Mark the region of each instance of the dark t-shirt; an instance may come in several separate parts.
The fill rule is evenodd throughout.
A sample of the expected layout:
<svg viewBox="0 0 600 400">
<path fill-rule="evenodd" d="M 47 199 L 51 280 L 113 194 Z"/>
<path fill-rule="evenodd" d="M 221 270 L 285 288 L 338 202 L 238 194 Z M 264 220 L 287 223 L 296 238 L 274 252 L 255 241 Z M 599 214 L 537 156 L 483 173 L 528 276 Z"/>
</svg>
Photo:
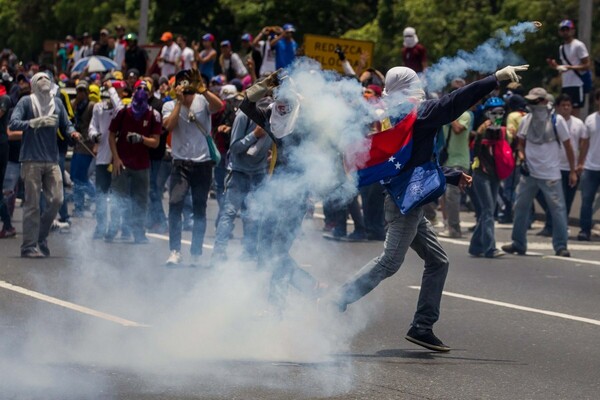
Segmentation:
<svg viewBox="0 0 600 400">
<path fill-rule="evenodd" d="M 9 96 L 4 95 L 0 97 L 0 111 L 3 115 L 0 119 L 0 145 L 8 142 L 7 128 L 9 119 L 9 111 L 12 106 L 12 102 Z"/>
<path fill-rule="evenodd" d="M 162 129 L 162 123 L 160 114 L 154 110 L 149 109 L 139 121 L 135 119 L 129 106 L 120 110 L 113 119 L 108 130 L 117 134 L 117 141 L 116 145 L 118 154 L 126 168 L 134 170 L 140 170 L 150 168 L 149 148 L 142 143 L 133 144 L 128 142 L 126 138 L 129 132 L 134 132 L 146 137 L 150 137 L 154 135 L 161 135 Z"/>
<path fill-rule="evenodd" d="M 125 62 L 128 70 L 134 68 L 138 70 L 142 74 L 144 74 L 147 68 L 147 55 L 144 49 L 136 46 L 135 48 L 130 48 L 126 51 L 125 58 Z"/>
<path fill-rule="evenodd" d="M 402 57 L 404 66 L 414 70 L 415 72 L 419 73 L 423 71 L 423 63 L 427 61 L 427 56 L 425 47 L 419 43 L 411 48 L 403 47 L 402 52 Z"/>
</svg>

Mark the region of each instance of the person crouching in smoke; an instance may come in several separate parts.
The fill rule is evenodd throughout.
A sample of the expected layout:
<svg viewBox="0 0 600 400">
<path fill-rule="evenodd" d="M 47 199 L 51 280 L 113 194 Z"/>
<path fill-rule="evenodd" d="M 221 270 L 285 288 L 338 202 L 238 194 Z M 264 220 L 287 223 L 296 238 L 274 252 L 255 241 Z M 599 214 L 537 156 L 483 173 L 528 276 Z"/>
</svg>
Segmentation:
<svg viewBox="0 0 600 400">
<path fill-rule="evenodd" d="M 527 65 L 518 67 L 508 66 L 485 78 L 465 86 L 437 100 L 424 100 L 425 95 L 420 80 L 414 71 L 405 67 L 395 67 L 387 72 L 385 82 L 385 98 L 389 110 L 404 105 L 409 107 L 399 107 L 409 111 L 397 118 L 391 118 L 394 128 L 401 126 L 405 131 L 398 134 L 412 134 L 412 146 L 404 166 L 396 158 L 396 153 L 389 158 L 393 171 L 388 170 L 388 176 L 371 176 L 372 180 L 383 179 L 387 190 L 385 202 L 385 215 L 388 225 L 383 253 L 369 262 L 339 289 L 330 294 L 334 306 L 344 313 L 349 304 L 355 302 L 370 292 L 383 280 L 395 274 L 402 264 L 410 246 L 425 262 L 421 288 L 417 308 L 411 327 L 405 337 L 409 341 L 435 351 L 447 352 L 451 349 L 433 334 L 432 326 L 438 320 L 442 293 L 448 270 L 449 260 L 437 237 L 431 223 L 425 218 L 421 205 L 403 212 L 395 202 L 396 198 L 405 198 L 412 194 L 405 186 L 398 191 L 395 179 L 402 173 L 406 174 L 431 162 L 434 151 L 434 140 L 439 128 L 453 121 L 497 87 L 499 81 L 508 80 L 518 81 L 517 71 L 527 70 Z M 471 178 L 457 169 L 443 168 L 447 183 L 457 185 L 462 189 L 471 184 Z"/>
<path fill-rule="evenodd" d="M 292 245 L 300 230 L 302 221 L 307 209 L 308 188 L 300 182 L 303 175 L 303 167 L 293 160 L 293 155 L 302 143 L 304 134 L 296 125 L 299 109 L 299 99 L 287 90 L 285 96 L 277 96 L 277 91 L 273 96 L 275 101 L 267 107 L 256 106 L 259 101 L 279 86 L 280 69 L 247 89 L 245 97 L 240 106 L 240 110 L 259 126 L 263 128 L 275 144 L 271 162 L 272 176 L 255 194 L 256 202 L 261 203 L 260 210 L 256 210 L 259 219 L 258 228 L 257 252 L 259 268 L 267 268 L 272 271 L 269 295 L 269 302 L 281 312 L 283 308 L 290 284 L 308 298 L 317 298 L 321 293 L 321 286 L 315 278 L 299 266 L 289 254 Z"/>
</svg>

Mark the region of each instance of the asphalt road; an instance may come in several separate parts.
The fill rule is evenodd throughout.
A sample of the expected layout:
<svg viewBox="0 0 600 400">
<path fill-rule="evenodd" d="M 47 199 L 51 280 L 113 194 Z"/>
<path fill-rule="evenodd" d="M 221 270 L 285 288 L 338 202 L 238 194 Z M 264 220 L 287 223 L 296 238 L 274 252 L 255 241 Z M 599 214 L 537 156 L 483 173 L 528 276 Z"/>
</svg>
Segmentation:
<svg viewBox="0 0 600 400">
<path fill-rule="evenodd" d="M 230 263 L 216 269 L 197 267 L 164 268 L 168 250 L 168 237 L 152 236 L 148 245 L 91 241 L 92 218 L 76 219 L 71 234 L 52 234 L 49 242 L 53 257 L 43 260 L 19 259 L 20 238 L 0 241 L 0 399 L 297 399 L 320 398 L 349 399 L 598 399 L 600 384 L 600 242 L 569 242 L 573 259 L 554 259 L 549 240 L 530 235 L 532 255 L 491 260 L 468 257 L 465 239 L 443 241 L 451 261 L 440 321 L 434 331 L 453 350 L 445 355 L 428 351 L 403 340 L 416 306 L 423 263 L 410 251 L 401 270 L 341 316 L 331 315 L 317 305 L 291 294 L 289 310 L 282 320 L 275 319 L 264 304 L 266 273 L 256 272 L 250 264 Z M 305 220 L 304 229 L 292 252 L 303 267 L 331 286 L 339 285 L 382 249 L 382 242 L 345 244 L 321 239 L 321 219 Z M 214 236 L 215 202 L 211 201 L 205 254 L 207 259 Z M 509 240 L 510 225 L 497 228 L 499 244 Z M 239 252 L 240 226 L 230 248 Z M 465 213 L 466 227 L 472 217 Z"/>
</svg>

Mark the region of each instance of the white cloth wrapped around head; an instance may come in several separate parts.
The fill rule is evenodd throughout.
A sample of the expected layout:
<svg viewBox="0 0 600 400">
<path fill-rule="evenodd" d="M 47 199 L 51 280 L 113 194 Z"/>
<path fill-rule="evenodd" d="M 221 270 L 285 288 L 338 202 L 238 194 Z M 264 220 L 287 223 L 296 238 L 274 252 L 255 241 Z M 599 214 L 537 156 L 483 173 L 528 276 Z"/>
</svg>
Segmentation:
<svg viewBox="0 0 600 400">
<path fill-rule="evenodd" d="M 42 71 L 34 75 L 31 80 L 31 89 L 32 93 L 30 97 L 35 118 L 53 115 L 55 111 L 55 106 L 54 97 L 51 92 L 52 83 L 48 75 Z"/>
<path fill-rule="evenodd" d="M 415 29 L 411 27 L 408 27 L 404 29 L 403 34 L 404 41 L 403 43 L 404 47 L 412 48 L 413 47 L 417 45 L 419 41 Z"/>
<path fill-rule="evenodd" d="M 425 93 L 420 79 L 414 70 L 406 67 L 394 67 L 387 72 L 385 78 L 385 88 L 383 92 L 383 96 L 394 97 L 404 97 L 421 101 L 425 100 Z"/>
</svg>

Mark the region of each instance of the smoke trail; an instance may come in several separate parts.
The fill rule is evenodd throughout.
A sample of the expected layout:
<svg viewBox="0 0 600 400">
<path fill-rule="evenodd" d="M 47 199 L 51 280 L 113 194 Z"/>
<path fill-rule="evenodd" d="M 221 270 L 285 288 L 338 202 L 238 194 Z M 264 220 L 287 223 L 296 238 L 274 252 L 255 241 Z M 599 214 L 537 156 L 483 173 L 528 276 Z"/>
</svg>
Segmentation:
<svg viewBox="0 0 600 400">
<path fill-rule="evenodd" d="M 456 56 L 452 57 L 443 57 L 426 71 L 426 86 L 429 91 L 439 91 L 445 87 L 452 79 L 464 77 L 468 71 L 475 71 L 481 73 L 489 73 L 493 72 L 502 66 L 520 59 L 509 48 L 512 44 L 525 42 L 526 37 L 526 33 L 531 33 L 536 31 L 540 27 L 535 22 L 527 21 L 510 27 L 508 33 L 502 30 L 498 30 L 493 38 L 490 38 L 471 52 L 459 50 Z"/>
</svg>

